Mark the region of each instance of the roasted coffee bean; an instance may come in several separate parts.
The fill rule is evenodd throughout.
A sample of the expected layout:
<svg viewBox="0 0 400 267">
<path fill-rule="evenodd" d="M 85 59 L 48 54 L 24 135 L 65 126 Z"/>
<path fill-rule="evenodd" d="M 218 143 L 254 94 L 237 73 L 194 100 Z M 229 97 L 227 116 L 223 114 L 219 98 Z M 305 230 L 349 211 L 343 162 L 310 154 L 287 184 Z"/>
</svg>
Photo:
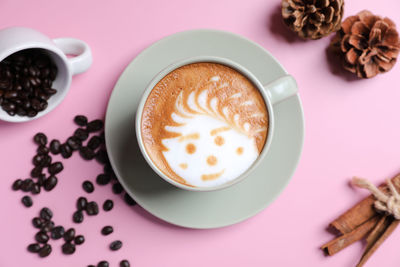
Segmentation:
<svg viewBox="0 0 400 267">
<path fill-rule="evenodd" d="M 35 236 L 35 240 L 39 243 L 47 243 L 49 239 L 49 237 L 46 232 L 42 231 L 39 231 Z"/>
<path fill-rule="evenodd" d="M 32 160 L 32 162 L 34 165 L 35 166 L 39 166 L 41 165 L 43 160 L 44 160 L 44 155 L 43 155 L 37 154 L 39 155 L 35 155 Z"/>
<path fill-rule="evenodd" d="M 60 162 L 54 162 L 56 163 L 52 163 L 48 168 L 49 173 L 52 175 L 54 175 L 60 173 L 64 168 L 62 163 Z"/>
<path fill-rule="evenodd" d="M 103 204 L 103 210 L 105 211 L 109 211 L 113 208 L 114 204 L 112 200 L 106 200 Z"/>
<path fill-rule="evenodd" d="M 41 209 L 40 214 L 40 218 L 41 218 L 46 221 L 50 221 L 53 216 L 53 213 L 49 208 L 45 207 Z"/>
<path fill-rule="evenodd" d="M 37 151 L 38 155 L 44 155 L 49 153 L 49 148 L 45 147 L 47 146 L 41 145 L 37 148 Z"/>
<path fill-rule="evenodd" d="M 41 230 L 45 232 L 49 232 L 52 231 L 53 227 L 54 229 L 54 222 L 52 221 L 47 221 L 45 222 L 44 222 L 41 228 Z"/>
<path fill-rule="evenodd" d="M 19 116 L 26 116 L 27 114 L 26 110 L 25 110 L 20 107 L 18 107 L 16 111 L 16 114 Z"/>
<path fill-rule="evenodd" d="M 47 136 L 43 133 L 40 132 L 38 133 L 34 136 L 34 142 L 39 145 L 46 145 L 47 143 Z"/>
<path fill-rule="evenodd" d="M 30 175 L 31 173 L 31 177 L 36 178 L 37 178 L 41 175 L 43 170 L 42 166 L 36 166 L 36 167 L 32 169 Z"/>
<path fill-rule="evenodd" d="M 81 140 L 76 137 L 71 137 L 67 139 L 66 144 L 74 151 L 79 149 L 82 145 L 82 144 Z"/>
<path fill-rule="evenodd" d="M 88 193 L 92 193 L 94 190 L 94 186 L 92 182 L 86 180 L 86 181 L 83 182 L 82 187 L 84 191 Z"/>
<path fill-rule="evenodd" d="M 50 152 L 55 155 L 56 155 L 60 153 L 60 148 L 61 144 L 59 140 L 55 139 L 50 142 Z"/>
<path fill-rule="evenodd" d="M 76 117 L 75 115 L 74 122 L 79 126 L 86 126 L 88 122 L 88 120 L 86 116 L 82 115 L 77 115 Z"/>
<path fill-rule="evenodd" d="M 114 194 L 119 194 L 123 192 L 123 188 L 121 184 L 118 182 L 117 182 L 113 184 L 112 189 L 112 190 Z"/>
<path fill-rule="evenodd" d="M 122 260 L 119 265 L 121 267 L 130 267 L 130 264 L 128 260 Z"/>
<path fill-rule="evenodd" d="M 17 181 L 16 179 L 12 185 L 12 189 L 15 191 L 19 190 L 21 187 L 23 183 L 24 182 L 20 179 L 17 179 Z"/>
<path fill-rule="evenodd" d="M 79 223 L 83 222 L 84 216 L 82 212 L 83 211 L 77 210 L 79 211 L 75 211 L 73 214 L 73 222 L 78 223 Z"/>
<path fill-rule="evenodd" d="M 33 185 L 31 191 L 31 193 L 35 195 L 35 194 L 39 194 L 41 190 L 40 187 L 40 185 L 36 183 L 36 184 Z"/>
<path fill-rule="evenodd" d="M 108 184 L 111 180 L 111 177 L 107 174 L 102 174 L 98 175 L 96 179 L 96 183 L 100 185 L 104 185 Z"/>
<path fill-rule="evenodd" d="M 69 242 L 62 244 L 62 250 L 63 254 L 70 255 L 74 253 L 75 251 L 75 245 Z"/>
<path fill-rule="evenodd" d="M 95 156 L 96 155 L 94 151 L 91 149 L 87 147 L 83 146 L 79 149 L 79 153 L 83 159 L 88 160 L 92 160 Z"/>
<path fill-rule="evenodd" d="M 75 229 L 73 228 L 68 229 L 66 232 L 65 232 L 63 236 L 65 241 L 68 242 L 72 241 L 75 237 Z"/>
<path fill-rule="evenodd" d="M 119 240 L 115 240 L 117 241 L 113 241 L 110 245 L 111 246 L 109 246 L 112 251 L 114 251 L 119 250 L 122 246 L 122 242 Z"/>
<path fill-rule="evenodd" d="M 35 253 L 39 252 L 40 248 L 41 248 L 39 244 L 37 243 L 34 243 L 30 244 L 27 248 L 29 252 Z"/>
<path fill-rule="evenodd" d="M 40 229 L 42 227 L 43 223 L 42 219 L 38 217 L 34 217 L 32 220 L 32 223 L 34 227 Z"/>
<path fill-rule="evenodd" d="M 83 235 L 79 235 L 75 237 L 74 242 L 76 245 L 79 245 L 84 243 L 85 241 L 85 239 Z"/>
<path fill-rule="evenodd" d="M 108 155 L 106 150 L 102 149 L 100 149 L 96 154 L 95 158 L 96 158 L 97 161 L 101 164 L 105 164 L 109 162 L 109 160 Z"/>
<path fill-rule="evenodd" d="M 92 201 L 87 203 L 86 211 L 89 216 L 97 215 L 99 213 L 99 209 L 97 203 L 94 201 Z"/>
<path fill-rule="evenodd" d="M 29 109 L 27 112 L 27 116 L 30 117 L 35 117 L 37 115 L 37 111 L 36 111 L 33 109 Z"/>
<path fill-rule="evenodd" d="M 51 245 L 47 244 L 45 244 L 39 251 L 39 256 L 42 257 L 46 257 L 50 255 L 52 251 Z"/>
<path fill-rule="evenodd" d="M 131 198 L 129 194 L 127 193 L 124 194 L 124 199 L 126 203 L 130 206 L 136 205 L 137 204 L 135 200 Z"/>
<path fill-rule="evenodd" d="M 38 178 L 37 180 L 37 184 L 40 186 L 44 186 L 45 180 L 46 180 L 46 176 L 45 174 L 41 174 Z"/>
<path fill-rule="evenodd" d="M 52 161 L 52 157 L 49 155 L 44 155 L 43 158 L 42 164 L 40 164 L 44 167 L 49 167 L 51 165 Z"/>
<path fill-rule="evenodd" d="M 84 197 L 79 197 L 77 201 L 76 206 L 79 212 L 80 211 L 85 210 L 87 205 L 87 199 Z"/>
<path fill-rule="evenodd" d="M 28 178 L 24 180 L 23 179 L 20 189 L 24 192 L 29 192 L 31 191 L 34 184 L 33 180 L 29 178 Z"/>
<path fill-rule="evenodd" d="M 58 181 L 57 177 L 52 175 L 53 176 L 48 177 L 45 181 L 44 183 L 44 187 L 45 191 L 51 191 L 56 186 Z"/>
<path fill-rule="evenodd" d="M 60 147 L 60 152 L 62 156 L 62 157 L 66 159 L 71 157 L 72 155 L 72 149 L 66 144 L 62 144 Z"/>
<path fill-rule="evenodd" d="M 114 175 L 114 172 L 111 165 L 108 163 L 106 164 L 105 164 L 103 169 L 104 171 L 104 173 L 112 175 Z"/>
<path fill-rule="evenodd" d="M 111 226 L 104 226 L 101 230 L 101 234 L 106 236 L 107 235 L 111 234 L 112 232 L 113 234 L 113 227 Z"/>
<path fill-rule="evenodd" d="M 31 197 L 27 196 L 24 196 L 21 200 L 21 201 L 25 207 L 31 207 L 33 205 L 33 201 L 32 201 Z"/>
<path fill-rule="evenodd" d="M 88 138 L 89 134 L 88 133 L 85 129 L 79 128 L 76 131 L 75 129 L 74 136 L 77 138 L 82 141 L 84 141 Z"/>
<path fill-rule="evenodd" d="M 102 120 L 94 120 L 90 122 L 89 122 L 86 127 L 86 128 L 88 132 L 93 132 L 100 131 L 103 127 L 104 124 Z"/>
<path fill-rule="evenodd" d="M 51 231 L 51 238 L 55 240 L 57 240 L 63 237 L 63 236 L 65 232 L 64 227 L 62 226 L 56 226 L 58 227 L 54 227 Z"/>
<path fill-rule="evenodd" d="M 91 265 L 86 266 L 89 267 L 95 267 L 97 266 Z"/>
<path fill-rule="evenodd" d="M 106 261 L 100 261 L 97 265 L 97 267 L 109 267 L 109 263 Z"/>
<path fill-rule="evenodd" d="M 94 136 L 92 137 L 91 137 L 87 144 L 87 145 L 90 149 L 95 150 L 102 144 L 102 139 L 98 136 Z"/>
</svg>

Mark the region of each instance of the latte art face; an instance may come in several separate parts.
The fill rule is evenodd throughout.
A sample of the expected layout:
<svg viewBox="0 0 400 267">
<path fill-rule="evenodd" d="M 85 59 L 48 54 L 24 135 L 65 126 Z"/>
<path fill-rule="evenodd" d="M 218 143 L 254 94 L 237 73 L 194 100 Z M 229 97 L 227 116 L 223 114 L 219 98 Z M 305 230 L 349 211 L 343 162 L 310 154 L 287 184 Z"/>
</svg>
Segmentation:
<svg viewBox="0 0 400 267">
<path fill-rule="evenodd" d="M 263 98 L 254 85 L 240 73 L 224 65 L 213 63 L 195 63 L 178 68 L 167 75 L 153 88 L 144 106 L 141 124 L 142 136 L 146 150 L 151 159 L 160 170 L 173 180 L 186 185 L 198 187 L 211 187 L 223 184 L 236 178 L 246 171 L 255 161 L 264 147 L 268 130 L 268 114 Z"/>
</svg>

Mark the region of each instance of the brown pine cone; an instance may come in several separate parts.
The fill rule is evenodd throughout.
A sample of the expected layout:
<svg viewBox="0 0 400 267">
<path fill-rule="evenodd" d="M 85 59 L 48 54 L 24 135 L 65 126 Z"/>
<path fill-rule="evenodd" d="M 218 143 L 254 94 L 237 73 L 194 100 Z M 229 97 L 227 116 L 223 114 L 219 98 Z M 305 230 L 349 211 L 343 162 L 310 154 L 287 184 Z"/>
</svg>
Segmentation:
<svg viewBox="0 0 400 267">
<path fill-rule="evenodd" d="M 342 22 L 341 28 L 337 33 L 331 43 L 331 48 L 342 57 L 344 68 L 352 73 L 356 73 L 359 78 L 370 78 L 376 76 L 377 74 L 389 71 L 394 65 L 400 49 L 400 45 L 399 36 L 393 21 L 386 17 L 382 19 L 380 16 L 374 16 L 371 12 L 364 10 L 359 13 L 355 16 L 351 16 Z"/>
<path fill-rule="evenodd" d="M 301 37 L 305 39 L 318 39 L 327 35 L 335 31 L 339 30 L 343 14 L 343 10 L 344 0 L 282 0 L 282 15 L 284 22 L 287 26 Z"/>
</svg>

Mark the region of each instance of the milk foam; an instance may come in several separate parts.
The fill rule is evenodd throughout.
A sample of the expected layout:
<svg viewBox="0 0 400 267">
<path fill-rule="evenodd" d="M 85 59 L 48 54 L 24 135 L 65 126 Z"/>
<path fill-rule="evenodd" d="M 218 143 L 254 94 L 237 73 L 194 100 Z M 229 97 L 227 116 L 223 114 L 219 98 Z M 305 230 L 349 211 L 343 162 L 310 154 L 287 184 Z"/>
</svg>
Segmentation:
<svg viewBox="0 0 400 267">
<path fill-rule="evenodd" d="M 171 114 L 173 120 L 182 125 L 176 126 L 166 126 L 165 129 L 170 132 L 178 133 L 180 136 L 175 138 L 163 139 L 162 142 L 167 149 L 163 154 L 171 169 L 178 175 L 186 180 L 189 184 L 200 187 L 210 187 L 220 185 L 236 178 L 246 171 L 254 162 L 257 158 L 259 154 L 255 140 L 233 126 L 227 123 L 224 119 L 225 114 L 220 114 L 217 109 L 218 99 L 214 98 L 210 100 L 210 106 L 207 105 L 207 89 L 200 93 L 196 99 L 195 94 L 191 93 L 188 98 L 188 107 L 195 112 L 188 112 L 183 105 L 182 95 L 178 96 L 175 107 L 177 112 Z M 244 125 L 244 131 L 249 130 L 249 125 Z M 194 151 L 188 151 L 188 145 L 195 149 Z M 236 114 L 232 117 L 236 118 L 240 115 Z M 238 123 L 238 119 L 233 120 Z"/>
</svg>

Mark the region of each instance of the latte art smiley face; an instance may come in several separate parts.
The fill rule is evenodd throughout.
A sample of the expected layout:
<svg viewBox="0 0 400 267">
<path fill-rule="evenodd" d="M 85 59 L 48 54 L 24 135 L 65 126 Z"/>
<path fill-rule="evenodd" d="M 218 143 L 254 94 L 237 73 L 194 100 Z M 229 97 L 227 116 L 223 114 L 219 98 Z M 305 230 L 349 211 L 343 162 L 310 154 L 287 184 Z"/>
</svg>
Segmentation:
<svg viewBox="0 0 400 267">
<path fill-rule="evenodd" d="M 213 63 L 195 63 L 178 68 L 167 75 L 154 87 L 146 101 L 143 111 L 141 123 L 141 132 L 146 151 L 157 167 L 165 174 L 172 179 L 183 184 L 196 187 L 211 187 L 223 184 L 236 178 L 245 172 L 256 160 L 263 149 L 268 131 L 268 113 L 263 98 L 255 86 L 240 73 L 224 65 Z"/>
</svg>

